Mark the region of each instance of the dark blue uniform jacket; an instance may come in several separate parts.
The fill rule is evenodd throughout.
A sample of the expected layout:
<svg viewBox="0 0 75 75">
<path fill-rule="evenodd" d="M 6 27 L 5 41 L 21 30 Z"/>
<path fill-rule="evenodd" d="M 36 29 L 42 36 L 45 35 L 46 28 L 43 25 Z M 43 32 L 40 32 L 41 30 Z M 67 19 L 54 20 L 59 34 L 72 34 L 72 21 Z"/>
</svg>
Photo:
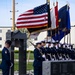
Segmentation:
<svg viewBox="0 0 75 75">
<path fill-rule="evenodd" d="M 42 65 L 42 61 L 46 60 L 42 57 L 42 56 L 39 50 L 36 48 L 34 51 L 34 61 L 33 66 L 36 66 L 41 67 Z"/>
<path fill-rule="evenodd" d="M 5 70 L 10 68 L 11 63 L 10 58 L 10 54 L 8 49 L 4 47 L 2 51 L 2 61 L 1 66 L 2 70 Z"/>
</svg>

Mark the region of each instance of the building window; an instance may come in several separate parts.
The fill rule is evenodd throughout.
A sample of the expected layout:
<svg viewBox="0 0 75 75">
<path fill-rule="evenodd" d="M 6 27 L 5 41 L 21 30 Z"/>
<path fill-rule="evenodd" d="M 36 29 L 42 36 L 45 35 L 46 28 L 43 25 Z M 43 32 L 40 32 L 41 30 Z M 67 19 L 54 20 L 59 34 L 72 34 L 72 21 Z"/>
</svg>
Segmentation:
<svg viewBox="0 0 75 75">
<path fill-rule="evenodd" d="M 0 33 L 2 33 L 2 30 L 0 28 Z"/>
<path fill-rule="evenodd" d="M 2 45 L 0 45 L 0 48 L 2 48 Z"/>
<path fill-rule="evenodd" d="M 0 37 L 0 40 L 2 40 L 2 37 Z"/>
</svg>

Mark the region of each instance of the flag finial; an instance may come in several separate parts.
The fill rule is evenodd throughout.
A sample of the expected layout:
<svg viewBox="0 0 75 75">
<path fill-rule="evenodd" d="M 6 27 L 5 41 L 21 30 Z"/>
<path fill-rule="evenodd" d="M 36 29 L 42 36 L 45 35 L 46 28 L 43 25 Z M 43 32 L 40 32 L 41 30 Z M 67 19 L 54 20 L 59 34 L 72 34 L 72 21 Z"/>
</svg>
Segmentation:
<svg viewBox="0 0 75 75">
<path fill-rule="evenodd" d="M 70 6 L 70 4 L 67 0 L 67 6 L 71 7 Z"/>
</svg>

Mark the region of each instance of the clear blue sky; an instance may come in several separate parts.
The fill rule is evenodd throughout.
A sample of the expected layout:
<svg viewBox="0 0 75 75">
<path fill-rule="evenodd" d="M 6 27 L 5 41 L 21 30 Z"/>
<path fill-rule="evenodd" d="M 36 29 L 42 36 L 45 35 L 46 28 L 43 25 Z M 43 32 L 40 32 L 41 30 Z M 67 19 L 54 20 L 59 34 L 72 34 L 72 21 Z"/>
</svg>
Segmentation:
<svg viewBox="0 0 75 75">
<path fill-rule="evenodd" d="M 12 10 L 12 0 L 1 0 L 0 3 L 0 26 L 12 26 L 12 20 L 9 19 L 12 17 L 12 13 L 9 11 Z M 31 9 L 46 2 L 46 0 L 14 0 L 17 1 L 15 2 L 19 4 L 16 5 L 16 10 L 19 10 L 19 12 L 16 12 L 16 20 L 18 16 L 18 15 L 26 11 L 27 10 Z M 70 4 L 70 13 L 71 19 L 71 23 L 75 23 L 75 0 L 63 0 L 58 0 L 59 5 L 59 9 L 60 8 L 66 4 L 67 2 L 68 1 Z M 51 0 L 50 5 L 51 3 L 50 7 L 52 7 L 53 2 L 57 1 L 55 0 Z"/>
</svg>

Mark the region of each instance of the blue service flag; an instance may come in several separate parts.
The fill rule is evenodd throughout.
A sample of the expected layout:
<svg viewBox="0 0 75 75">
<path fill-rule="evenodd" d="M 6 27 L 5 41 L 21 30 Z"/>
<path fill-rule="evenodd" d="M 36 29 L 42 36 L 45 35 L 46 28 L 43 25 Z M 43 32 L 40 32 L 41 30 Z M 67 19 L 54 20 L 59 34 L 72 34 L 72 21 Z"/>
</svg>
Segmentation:
<svg viewBox="0 0 75 75">
<path fill-rule="evenodd" d="M 63 6 L 65 7 L 60 8 L 59 13 L 58 11 L 59 15 L 59 22 L 60 20 L 59 24 L 58 33 L 57 33 L 52 37 L 55 41 L 58 40 L 60 41 L 64 36 L 70 33 L 70 29 L 71 27 L 70 23 L 70 19 L 69 6 L 67 5 Z M 63 30 L 66 29 L 65 31 Z"/>
<path fill-rule="evenodd" d="M 62 28 L 70 29 L 71 28 L 70 25 L 71 27 L 70 22 L 70 16 L 69 11 L 69 7 L 70 6 L 67 5 L 63 6 L 63 7 L 59 9 L 58 16 L 59 14 L 58 18 L 59 16 L 59 29 L 64 29 Z"/>
<path fill-rule="evenodd" d="M 57 41 L 61 41 L 61 39 L 69 33 L 70 33 L 70 30 L 65 31 L 61 30 L 59 30 L 58 33 L 57 33 L 52 37 L 55 41 L 59 40 Z"/>
</svg>

